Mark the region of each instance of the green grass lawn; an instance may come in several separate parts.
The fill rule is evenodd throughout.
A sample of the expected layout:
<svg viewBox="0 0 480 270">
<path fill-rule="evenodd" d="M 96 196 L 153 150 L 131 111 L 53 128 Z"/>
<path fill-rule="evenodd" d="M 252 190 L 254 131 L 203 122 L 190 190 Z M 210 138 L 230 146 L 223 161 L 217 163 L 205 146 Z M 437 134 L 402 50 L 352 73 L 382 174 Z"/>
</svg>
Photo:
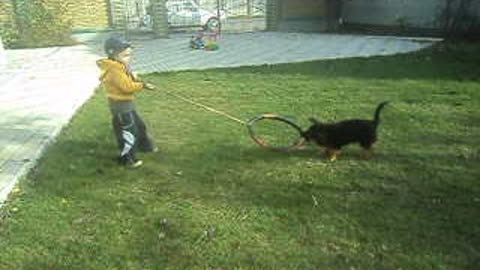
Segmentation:
<svg viewBox="0 0 480 270">
<path fill-rule="evenodd" d="M 167 270 L 299 269 L 344 270 L 374 269 L 403 270 L 477 270 L 480 266 L 480 174 L 479 166 L 480 120 L 480 46 L 476 44 L 441 45 L 407 55 L 310 62 L 306 63 L 146 75 L 146 79 L 164 88 L 181 94 L 245 120 L 262 113 L 269 112 L 292 116 L 304 129 L 309 125 L 307 118 L 314 116 L 321 120 L 332 121 L 355 117 L 371 118 L 376 105 L 385 99 L 392 102 L 383 110 L 375 156 L 369 160 L 358 159 L 359 146 L 348 146 L 337 161 L 329 162 L 311 146 L 288 153 L 269 151 L 254 144 L 242 125 L 169 96 L 160 90 L 140 93 L 136 104 L 161 150 L 159 154 L 139 154 L 146 164 L 139 170 L 129 170 L 116 165 L 117 149 L 110 126 L 110 116 L 104 96 L 100 91 L 83 107 L 42 159 L 36 169 L 23 181 L 1 213 L 0 234 L 0 270 L 86 270 L 90 269 Z"/>
</svg>

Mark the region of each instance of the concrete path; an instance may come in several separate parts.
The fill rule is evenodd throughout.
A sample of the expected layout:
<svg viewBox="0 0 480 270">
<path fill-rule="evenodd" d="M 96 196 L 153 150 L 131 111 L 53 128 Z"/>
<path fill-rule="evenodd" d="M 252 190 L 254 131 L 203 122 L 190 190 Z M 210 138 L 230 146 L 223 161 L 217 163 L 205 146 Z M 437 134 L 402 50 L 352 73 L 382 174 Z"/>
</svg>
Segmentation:
<svg viewBox="0 0 480 270">
<path fill-rule="evenodd" d="M 5 200 L 17 182 L 32 168 L 47 146 L 51 143 L 77 110 L 92 94 L 98 83 L 98 72 L 94 61 L 103 56 L 103 42 L 106 35 L 85 34 L 75 36 L 83 45 L 78 46 L 27 50 L 6 50 L 7 64 L 0 72 L 0 206 Z M 379 55 L 386 55 L 414 51 L 431 45 L 434 40 L 421 40 L 404 38 L 351 35 L 280 33 L 245 33 L 241 34 L 226 34 L 221 37 L 219 51 L 195 51 L 188 48 L 189 35 L 174 34 L 168 39 L 132 39 L 136 50 L 133 69 L 138 72 L 168 71 L 282 63 L 326 59 Z"/>
</svg>

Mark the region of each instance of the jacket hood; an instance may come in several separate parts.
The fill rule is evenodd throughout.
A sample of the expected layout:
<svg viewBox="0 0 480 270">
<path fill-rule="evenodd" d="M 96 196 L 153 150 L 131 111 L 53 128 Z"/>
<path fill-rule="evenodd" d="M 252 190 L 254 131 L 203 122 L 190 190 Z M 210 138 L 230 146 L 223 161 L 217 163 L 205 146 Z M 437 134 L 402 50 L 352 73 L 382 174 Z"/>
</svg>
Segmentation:
<svg viewBox="0 0 480 270">
<path fill-rule="evenodd" d="M 123 64 L 117 61 L 109 59 L 101 59 L 96 61 L 97 66 L 100 68 L 101 72 L 100 76 L 100 80 L 103 80 L 104 76 L 105 77 L 109 70 L 114 69 L 121 69 L 123 65 Z"/>
<path fill-rule="evenodd" d="M 123 64 L 119 62 L 111 59 L 105 58 L 107 59 L 101 59 L 96 61 L 98 67 L 102 70 L 106 70 L 112 68 L 120 68 L 122 65 Z"/>
</svg>

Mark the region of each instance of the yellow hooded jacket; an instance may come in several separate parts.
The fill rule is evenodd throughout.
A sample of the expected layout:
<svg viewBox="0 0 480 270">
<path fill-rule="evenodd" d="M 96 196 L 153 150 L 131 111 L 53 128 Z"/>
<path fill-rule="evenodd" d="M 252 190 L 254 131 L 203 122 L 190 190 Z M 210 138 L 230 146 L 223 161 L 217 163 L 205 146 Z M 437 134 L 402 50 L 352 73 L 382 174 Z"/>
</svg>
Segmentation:
<svg viewBox="0 0 480 270">
<path fill-rule="evenodd" d="M 100 80 L 106 92 L 107 97 L 114 100 L 121 101 L 133 100 L 135 92 L 141 91 L 144 87 L 144 83 L 142 82 L 135 81 L 133 77 L 128 74 L 125 66 L 123 63 L 109 59 L 101 59 L 96 62 L 101 71 Z"/>
</svg>

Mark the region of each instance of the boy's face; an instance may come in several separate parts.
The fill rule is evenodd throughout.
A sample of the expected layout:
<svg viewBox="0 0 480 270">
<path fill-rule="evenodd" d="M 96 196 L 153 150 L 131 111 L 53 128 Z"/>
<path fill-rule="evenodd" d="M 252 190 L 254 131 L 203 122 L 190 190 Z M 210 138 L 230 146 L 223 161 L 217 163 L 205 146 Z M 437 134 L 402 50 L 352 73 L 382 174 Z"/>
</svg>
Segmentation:
<svg viewBox="0 0 480 270">
<path fill-rule="evenodd" d="M 122 63 L 126 64 L 130 63 L 133 51 L 131 48 L 128 48 L 119 53 L 117 57 L 118 61 L 122 62 Z"/>
</svg>

